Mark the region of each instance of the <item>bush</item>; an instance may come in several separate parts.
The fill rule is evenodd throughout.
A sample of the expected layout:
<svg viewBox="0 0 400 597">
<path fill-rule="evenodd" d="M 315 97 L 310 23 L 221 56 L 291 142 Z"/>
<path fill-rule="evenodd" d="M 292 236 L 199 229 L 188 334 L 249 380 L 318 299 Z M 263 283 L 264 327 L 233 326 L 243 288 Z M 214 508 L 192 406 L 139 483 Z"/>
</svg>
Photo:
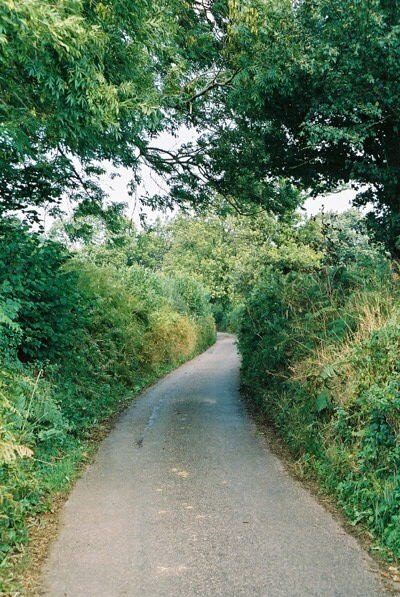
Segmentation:
<svg viewBox="0 0 400 597">
<path fill-rule="evenodd" d="M 152 316 L 149 329 L 144 337 L 143 360 L 144 364 L 152 370 L 162 367 L 170 363 L 176 364 L 194 354 L 197 342 L 197 332 L 195 324 L 186 317 L 178 313 L 167 310 L 163 310 L 154 313 Z"/>
<path fill-rule="evenodd" d="M 379 248 L 372 246 L 360 228 L 360 223 L 351 215 L 330 219 L 329 238 L 316 238 L 318 243 L 324 241 L 323 254 L 319 266 L 309 270 L 299 268 L 288 271 L 277 269 L 266 271 L 242 308 L 239 343 L 243 358 L 243 383 L 246 393 L 255 401 L 282 436 L 304 473 L 316 477 L 326 491 L 334 496 L 352 522 L 362 524 L 372 532 L 380 544 L 400 556 L 400 519 L 398 514 L 400 493 L 400 443 L 400 393 L 400 308 L 398 283 L 391 270 L 391 264 Z"/>
<path fill-rule="evenodd" d="M 46 240 L 13 221 L 2 223 L 0 273 L 0 498 L 2 513 L 0 520 L 0 553 L 4 559 L 2 570 L 8 572 L 7 558 L 27 541 L 27 517 L 47 507 L 47 498 L 54 493 L 67 489 L 82 459 L 86 442 L 96 425 L 117 410 L 121 402 L 132 396 L 163 373 L 215 342 L 215 331 L 206 294 L 200 285 L 182 277 L 174 278 L 152 272 L 134 263 L 130 267 L 122 258 L 117 260 L 115 245 L 112 249 L 113 260 L 107 259 L 107 248 L 101 247 L 95 259 L 83 250 L 74 255 L 57 242 Z M 0 580 L 0 592 L 8 590 L 8 584 Z"/>
<path fill-rule="evenodd" d="M 66 353 L 75 341 L 74 330 L 83 325 L 82 317 L 85 311 L 77 285 L 75 272 L 69 271 L 63 267 L 71 257 L 68 251 L 58 243 L 43 240 L 38 234 L 31 233 L 18 222 L 8 219 L 0 221 L 0 288 L 1 310 L 15 325 L 2 326 L 3 333 L 18 329 L 21 335 L 17 342 L 19 360 L 25 362 L 42 361 L 54 361 L 62 354 Z"/>
</svg>

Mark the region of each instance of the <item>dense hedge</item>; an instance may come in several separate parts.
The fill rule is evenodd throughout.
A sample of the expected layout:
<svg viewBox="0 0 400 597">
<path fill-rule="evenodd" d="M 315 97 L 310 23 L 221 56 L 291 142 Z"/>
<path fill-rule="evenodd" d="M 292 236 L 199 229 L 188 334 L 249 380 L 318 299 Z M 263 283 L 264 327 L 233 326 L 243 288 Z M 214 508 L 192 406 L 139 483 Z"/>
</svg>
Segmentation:
<svg viewBox="0 0 400 597">
<path fill-rule="evenodd" d="M 369 529 L 383 548 L 388 548 L 400 557 L 400 443 L 400 309 L 398 281 L 387 258 L 360 233 L 350 227 L 339 232 L 326 246 L 319 266 L 311 270 L 274 268 L 264 272 L 241 311 L 240 348 L 243 358 L 243 385 L 247 394 L 255 401 L 284 439 L 305 474 L 316 477 L 327 492 L 334 496 L 352 522 L 360 523 Z"/>
<path fill-rule="evenodd" d="M 5 561 L 1 569 L 7 577 L 7 559 L 27 541 L 27 516 L 46 507 L 46 498 L 56 491 L 66 490 L 85 451 L 85 443 L 94 427 L 117 409 L 119 404 L 165 372 L 211 344 L 215 338 L 215 328 L 206 294 L 199 284 L 181 276 L 169 277 L 155 273 L 138 265 L 115 265 L 104 250 L 101 258 L 91 259 L 81 251 L 73 255 L 59 243 L 46 240 L 12 221 L 3 221 L 0 240 L 0 499 L 2 514 L 0 518 L 0 551 Z M 4 581 L 0 591 L 6 591 L 8 584 Z"/>
</svg>

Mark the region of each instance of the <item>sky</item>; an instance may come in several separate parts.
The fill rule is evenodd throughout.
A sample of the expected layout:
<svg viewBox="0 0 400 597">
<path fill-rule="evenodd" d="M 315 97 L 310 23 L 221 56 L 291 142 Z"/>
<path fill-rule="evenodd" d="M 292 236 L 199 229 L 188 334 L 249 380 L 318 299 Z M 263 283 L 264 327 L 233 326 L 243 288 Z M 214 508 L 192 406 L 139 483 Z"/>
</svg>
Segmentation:
<svg viewBox="0 0 400 597">
<path fill-rule="evenodd" d="M 347 189 L 342 191 L 314 198 L 310 198 L 305 201 L 304 207 L 308 215 L 312 216 L 322 211 L 331 211 L 339 213 L 346 211 L 352 206 L 352 201 L 355 197 L 356 193 L 353 189 Z"/>
<path fill-rule="evenodd" d="M 144 190 L 151 194 L 158 193 L 167 189 L 165 182 L 154 174 L 147 167 L 143 172 L 143 182 L 135 197 L 130 197 L 128 193 L 128 186 L 130 178 L 130 174 L 128 170 L 124 169 L 119 169 L 119 177 L 112 180 L 110 174 L 107 174 L 102 177 L 102 186 L 109 196 L 110 201 L 126 202 L 128 205 L 127 214 L 135 223 L 139 224 L 140 205 L 138 201 L 138 197 Z M 351 207 L 352 200 L 355 195 L 355 191 L 351 189 L 347 189 L 343 191 L 315 198 L 311 198 L 306 200 L 303 207 L 308 215 L 312 216 L 323 210 L 328 211 L 341 212 L 345 211 Z M 146 218 L 149 223 L 161 215 L 162 216 L 161 212 L 151 210 L 142 206 L 142 210 L 146 214 Z"/>
<path fill-rule="evenodd" d="M 166 182 L 147 167 L 143 167 L 142 174 L 142 182 L 133 196 L 129 192 L 129 183 L 131 179 L 131 172 L 125 168 L 115 168 L 108 164 L 101 164 L 107 172 L 100 179 L 102 188 L 109 198 L 109 202 L 120 202 L 128 204 L 126 215 L 140 228 L 140 214 L 144 212 L 147 224 L 153 222 L 156 218 L 161 217 L 171 216 L 171 212 L 166 214 L 159 211 L 154 211 L 147 207 L 140 204 L 139 197 L 145 194 L 153 195 L 168 192 Z M 308 215 L 313 216 L 322 210 L 326 211 L 343 212 L 351 207 L 351 202 L 355 195 L 355 191 L 348 189 L 343 191 L 319 197 L 307 199 L 303 207 Z M 196 132 L 183 127 L 174 138 L 171 134 L 163 133 L 154 141 L 154 145 L 163 149 L 171 151 L 175 150 L 183 143 L 194 139 Z M 48 230 L 54 222 L 53 218 L 44 214 L 45 229 Z M 62 203 L 68 213 L 71 209 L 67 200 Z"/>
<path fill-rule="evenodd" d="M 111 169 L 102 178 L 102 186 L 109 196 L 111 201 L 123 202 L 128 204 L 127 214 L 138 226 L 140 210 L 146 214 L 146 219 L 149 223 L 164 214 L 139 205 L 138 196 L 149 193 L 150 195 L 167 191 L 166 183 L 148 168 L 142 169 L 143 181 L 134 197 L 130 197 L 128 193 L 128 185 L 131 177 L 128 169 L 118 169 L 119 177 L 111 179 Z M 355 194 L 354 190 L 348 189 L 343 191 L 319 197 L 306 200 L 304 207 L 307 214 L 312 216 L 323 210 L 336 212 L 340 213 L 350 208 Z M 194 130 L 182 127 L 176 137 L 166 133 L 162 134 L 154 141 L 154 145 L 163 149 L 171 151 L 176 150 L 182 143 L 191 141 L 196 134 Z"/>
</svg>

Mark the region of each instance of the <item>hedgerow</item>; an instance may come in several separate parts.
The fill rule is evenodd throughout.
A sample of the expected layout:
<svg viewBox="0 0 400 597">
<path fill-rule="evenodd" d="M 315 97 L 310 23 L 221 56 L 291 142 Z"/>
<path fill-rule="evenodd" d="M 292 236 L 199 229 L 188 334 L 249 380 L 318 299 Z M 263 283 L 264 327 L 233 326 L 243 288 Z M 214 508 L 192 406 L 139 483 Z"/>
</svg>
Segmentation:
<svg viewBox="0 0 400 597">
<path fill-rule="evenodd" d="M 374 247 L 360 230 L 354 216 L 331 218 L 319 264 L 308 270 L 301 268 L 266 268 L 240 312 L 239 344 L 243 359 L 242 380 L 245 392 L 259 407 L 283 438 L 304 474 L 316 478 L 324 490 L 334 497 L 352 523 L 362 525 L 376 538 L 376 549 L 388 549 L 400 557 L 400 446 L 399 442 L 400 424 L 400 309 L 398 279 L 389 260 L 379 247 Z"/>
<path fill-rule="evenodd" d="M 206 294 L 199 284 L 186 278 L 157 274 L 139 265 L 113 264 L 104 247 L 97 249 L 104 257 L 94 260 L 83 249 L 72 254 L 65 246 L 32 233 L 17 221 L 3 221 L 0 240 L 0 445 L 0 554 L 2 558 L 0 592 L 9 590 L 10 564 L 16 554 L 24 551 L 28 538 L 28 517 L 47 508 L 52 495 L 66 490 L 76 474 L 94 428 L 119 408 L 121 404 L 159 376 L 208 346 L 215 340 L 215 328 Z"/>
</svg>

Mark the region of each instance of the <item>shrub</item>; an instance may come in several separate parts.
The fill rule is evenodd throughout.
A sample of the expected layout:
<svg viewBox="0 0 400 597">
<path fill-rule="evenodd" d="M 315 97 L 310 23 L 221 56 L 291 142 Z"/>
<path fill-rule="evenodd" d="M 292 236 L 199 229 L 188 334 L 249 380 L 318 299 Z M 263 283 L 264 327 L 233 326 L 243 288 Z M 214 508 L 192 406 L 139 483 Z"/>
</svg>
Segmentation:
<svg viewBox="0 0 400 597">
<path fill-rule="evenodd" d="M 86 441 L 95 426 L 116 411 L 120 403 L 165 372 L 214 342 L 215 332 L 206 294 L 199 284 L 183 277 L 171 278 L 117 258 L 116 247 L 112 246 L 112 260 L 107 260 L 107 248 L 73 254 L 57 242 L 46 240 L 14 221 L 2 222 L 0 242 L 0 501 L 2 514 L 0 518 L 0 554 L 4 559 L 1 570 L 8 573 L 7 558 L 27 541 L 27 517 L 45 508 L 50 494 L 68 489 L 82 459 Z M 9 589 L 8 584 L 0 579 L 0 593 Z"/>
<path fill-rule="evenodd" d="M 144 336 L 143 359 L 145 366 L 153 370 L 171 363 L 175 364 L 187 358 L 194 353 L 198 341 L 195 323 L 191 321 L 186 317 L 178 313 L 167 310 L 163 310 L 154 313 L 151 318 L 149 330 Z"/>
<path fill-rule="evenodd" d="M 400 493 L 400 435 L 400 362 L 398 357 L 400 346 L 400 308 L 398 282 L 393 276 L 390 263 L 378 247 L 374 247 L 359 229 L 359 223 L 351 214 L 340 218 L 330 218 L 329 242 L 321 238 L 317 239 L 324 249 L 320 265 L 310 269 L 268 269 L 245 302 L 240 314 L 239 343 L 243 358 L 243 384 L 246 392 L 259 406 L 280 433 L 304 472 L 317 478 L 325 490 L 334 496 L 353 523 L 360 523 L 369 529 L 380 543 L 400 557 L 400 521 L 398 513 Z"/>
</svg>

